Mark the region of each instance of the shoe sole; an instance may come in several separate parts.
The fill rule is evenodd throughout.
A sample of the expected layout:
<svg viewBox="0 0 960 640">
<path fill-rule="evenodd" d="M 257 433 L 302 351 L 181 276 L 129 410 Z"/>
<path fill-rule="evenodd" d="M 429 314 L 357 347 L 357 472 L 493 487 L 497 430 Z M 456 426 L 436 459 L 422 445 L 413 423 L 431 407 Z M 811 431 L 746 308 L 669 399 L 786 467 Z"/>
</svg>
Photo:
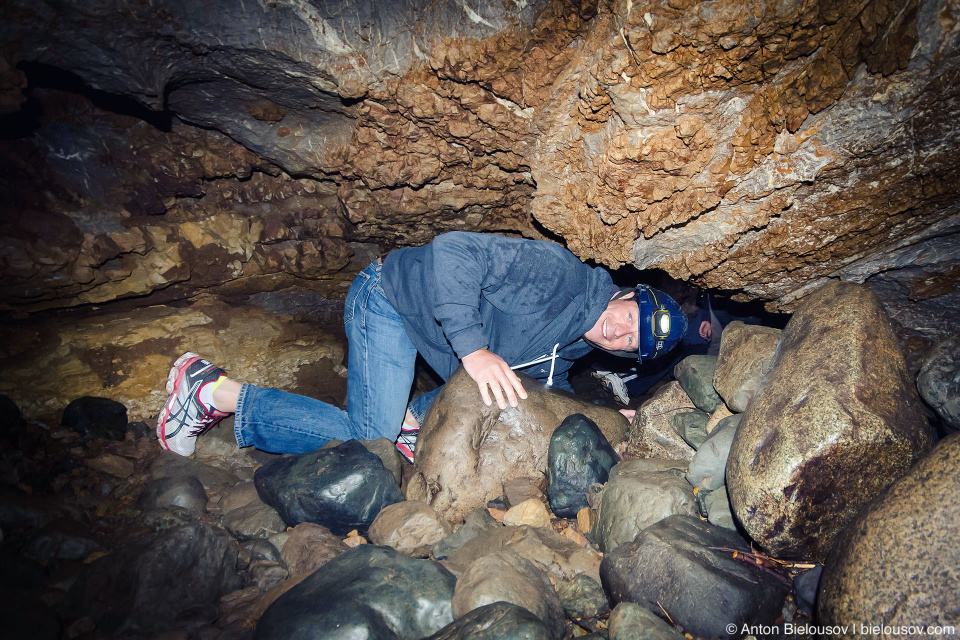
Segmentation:
<svg viewBox="0 0 960 640">
<path fill-rule="evenodd" d="M 200 359 L 200 356 L 191 352 L 187 352 L 182 355 L 176 360 L 168 373 L 165 389 L 169 395 L 157 424 L 157 439 L 163 449 L 170 450 L 165 437 L 165 427 L 168 419 L 172 411 L 172 406 L 187 368 L 195 361 Z"/>
</svg>

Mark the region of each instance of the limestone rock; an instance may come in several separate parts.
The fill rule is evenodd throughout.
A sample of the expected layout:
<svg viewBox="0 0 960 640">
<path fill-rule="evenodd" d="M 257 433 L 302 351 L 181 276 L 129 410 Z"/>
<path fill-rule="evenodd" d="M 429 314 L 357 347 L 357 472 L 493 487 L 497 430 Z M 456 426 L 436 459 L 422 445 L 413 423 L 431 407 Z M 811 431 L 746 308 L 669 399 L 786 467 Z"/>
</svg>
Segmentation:
<svg viewBox="0 0 960 640">
<path fill-rule="evenodd" d="M 674 367 L 674 376 L 698 409 L 708 413 L 714 412 L 723 402 L 714 387 L 713 381 L 717 364 L 717 357 L 706 355 L 693 355 L 683 359 Z"/>
<path fill-rule="evenodd" d="M 333 448 L 279 458 L 264 465 L 257 470 L 254 479 L 258 493 L 263 501 L 276 509 L 287 524 L 293 526 L 305 522 L 314 522 L 325 526 L 338 535 L 345 535 L 354 528 L 364 533 L 382 509 L 388 505 L 402 501 L 403 497 L 390 472 L 385 469 L 380 459 L 356 441 L 351 440 Z"/>
<path fill-rule="evenodd" d="M 754 325 L 747 325 L 740 321 L 734 321 L 725 327 L 722 334 L 713 385 L 728 407 L 735 412 L 743 412 L 757 391 L 763 378 L 771 368 L 772 361 L 782 332 L 776 328 Z"/>
<path fill-rule="evenodd" d="M 521 376 L 528 398 L 517 407 L 501 411 L 495 404 L 488 408 L 482 402 L 475 382 L 460 368 L 447 382 L 426 415 L 419 437 L 414 476 L 408 484 L 407 498 L 429 502 L 447 521 L 459 521 L 468 512 L 500 496 L 503 482 L 516 477 L 545 477 L 550 437 L 566 416 L 580 412 L 595 422 L 611 444 L 622 442 L 627 421 L 616 411 L 587 403 L 559 390 L 551 389 L 528 377 Z"/>
<path fill-rule="evenodd" d="M 917 378 L 918 390 L 923 398 L 952 429 L 960 431 L 960 336 L 944 340 L 936 345 L 924 359 Z"/>
<path fill-rule="evenodd" d="M 390 546 L 406 556 L 426 558 L 435 544 L 451 533 L 451 526 L 436 513 L 430 506 L 418 501 L 403 501 L 384 507 L 376 517 L 370 527 L 368 537 L 373 544 Z"/>
<path fill-rule="evenodd" d="M 550 513 L 542 501 L 534 497 L 523 502 L 508 509 L 503 518 L 503 524 L 510 526 L 514 526 L 527 525 L 535 527 L 550 527 L 551 517 Z"/>
<path fill-rule="evenodd" d="M 299 637 L 333 640 L 353 636 L 379 640 L 395 640 L 399 637 L 425 637 L 452 623 L 451 603 L 454 593 L 455 577 L 435 562 L 409 558 L 388 547 L 361 545 L 339 555 L 279 597 L 264 612 L 257 625 L 255 639 L 260 640 L 276 640 Z"/>
<path fill-rule="evenodd" d="M 454 532 L 435 544 L 431 552 L 432 557 L 439 560 L 444 559 L 459 550 L 462 546 L 475 537 L 490 530 L 502 528 L 502 524 L 493 517 L 487 508 L 477 508 L 467 514 L 463 525 L 458 527 Z"/>
<path fill-rule="evenodd" d="M 260 502 L 259 496 L 256 491 L 255 483 L 251 482 L 242 482 L 225 491 L 222 495 L 217 505 L 221 512 L 225 513 L 247 505 L 254 501 Z"/>
<path fill-rule="evenodd" d="M 956 544 L 960 523 L 960 514 L 956 508 L 957 493 L 960 486 L 960 434 L 953 434 L 943 440 L 858 517 L 838 536 L 836 545 L 828 558 L 821 582 L 817 611 L 825 624 L 848 625 L 865 621 L 873 625 L 910 626 L 960 626 L 960 550 Z"/>
<path fill-rule="evenodd" d="M 614 602 L 634 602 L 653 612 L 665 610 L 675 624 L 696 637 L 711 638 L 738 638 L 741 634 L 728 629 L 741 629 L 743 624 L 772 624 L 779 616 L 788 591 L 786 585 L 753 564 L 736 560 L 730 550 L 749 552 L 750 547 L 737 533 L 709 525 L 694 517 L 677 515 L 667 518 L 647 528 L 632 542 L 618 547 L 605 555 L 601 570 L 604 586 Z"/>
<path fill-rule="evenodd" d="M 587 575 L 599 582 L 600 555 L 593 548 L 585 548 L 548 528 L 524 526 L 515 527 L 500 527 L 477 535 L 452 554 L 444 563 L 454 573 L 461 574 L 480 557 L 507 550 L 517 553 L 551 574 L 559 581 L 569 581 L 581 574 Z"/>
<path fill-rule="evenodd" d="M 219 494 L 237 484 L 240 480 L 234 473 L 197 460 L 181 456 L 171 451 L 163 450 L 149 463 L 148 470 L 152 478 L 156 479 L 163 478 L 181 478 L 192 476 L 198 479 L 208 495 Z"/>
<path fill-rule="evenodd" d="M 87 466 L 122 479 L 130 477 L 134 471 L 134 464 L 132 460 L 124 457 L 109 453 L 104 453 L 94 458 L 90 459 L 86 461 Z"/>
<path fill-rule="evenodd" d="M 671 515 L 697 515 L 696 501 L 691 487 L 682 476 L 685 469 L 658 470 L 646 460 L 628 460 L 616 465 L 603 491 L 594 529 L 594 534 L 601 551 L 607 553 L 628 542 L 632 542 L 639 533 L 651 525 Z"/>
<path fill-rule="evenodd" d="M 519 478 L 508 480 L 503 483 L 503 497 L 505 506 L 509 509 L 527 500 L 532 499 L 542 500 L 546 499 L 545 492 L 545 485 L 543 477 L 535 478 Z"/>
<path fill-rule="evenodd" d="M 476 608 L 453 622 L 425 640 L 552 640 L 552 633 L 539 618 L 525 608 L 503 601 Z"/>
<path fill-rule="evenodd" d="M 318 524 L 305 522 L 297 525 L 290 531 L 280 551 L 281 558 L 291 575 L 304 575 L 312 573 L 348 548 L 339 537 L 334 535 L 326 528 Z"/>
<path fill-rule="evenodd" d="M 643 403 L 637 412 L 631 425 L 628 440 L 630 453 L 636 457 L 685 460 L 691 459 L 695 450 L 683 440 L 672 427 L 671 416 L 678 412 L 695 410 L 696 406 L 683 390 L 678 382 L 674 381 L 662 386 L 650 399 Z"/>
<path fill-rule="evenodd" d="M 564 630 L 564 613 L 556 592 L 546 574 L 530 561 L 510 551 L 501 551 L 476 560 L 457 581 L 453 599 L 453 610 L 455 617 L 459 617 L 479 607 L 501 601 L 521 606 L 537 616 L 550 630 L 553 638 L 561 638 Z"/>
<path fill-rule="evenodd" d="M 323 388 L 329 389 L 329 402 L 341 402 L 346 382 L 332 371 L 343 361 L 344 347 L 335 337 L 318 329 L 315 319 L 294 318 L 294 307 L 279 294 L 262 301 L 254 300 L 239 314 L 228 304 L 207 299 L 181 307 L 153 306 L 124 312 L 118 311 L 72 322 L 46 322 L 30 326 L 29 335 L 40 335 L 40 345 L 28 349 L 31 340 L 13 330 L 14 339 L 0 353 L 11 363 L 0 371 L 0 390 L 15 398 L 26 415 L 56 417 L 62 407 L 81 395 L 106 396 L 128 407 L 122 430 L 117 426 L 121 439 L 128 420 L 154 420 L 167 399 L 162 381 L 174 360 L 185 351 L 195 351 L 225 369 L 230 376 L 263 387 L 280 388 L 309 395 Z M 320 296 L 301 295 L 304 306 Z M 198 442 L 201 449 L 206 446 L 202 437 Z"/>
<path fill-rule="evenodd" d="M 784 330 L 772 368 L 764 385 L 743 415 L 727 463 L 727 486 L 735 515 L 749 534 L 771 555 L 790 558 L 813 558 L 826 556 L 836 536 L 852 519 L 857 511 L 902 474 L 931 446 L 932 436 L 914 386 L 907 374 L 887 316 L 867 287 L 833 281 L 811 296 L 792 318 Z"/>
</svg>

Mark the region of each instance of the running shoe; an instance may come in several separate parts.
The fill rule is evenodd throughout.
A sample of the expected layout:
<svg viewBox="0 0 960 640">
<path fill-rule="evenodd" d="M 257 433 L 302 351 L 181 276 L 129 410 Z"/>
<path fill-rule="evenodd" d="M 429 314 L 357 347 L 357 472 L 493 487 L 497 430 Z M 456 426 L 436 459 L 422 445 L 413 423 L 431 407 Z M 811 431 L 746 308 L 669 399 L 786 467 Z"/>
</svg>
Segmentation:
<svg viewBox="0 0 960 640">
<path fill-rule="evenodd" d="M 170 370 L 165 388 L 170 395 L 158 418 L 157 425 L 157 436 L 161 447 L 187 457 L 195 452 L 196 438 L 229 414 L 219 411 L 212 406 L 205 405 L 200 399 L 201 388 L 226 376 L 225 371 L 193 353 L 188 352 L 179 357 Z"/>
<path fill-rule="evenodd" d="M 420 431 L 420 427 L 411 427 L 405 422 L 401 426 L 401 431 L 398 438 L 395 443 L 396 448 L 408 462 L 413 463 L 416 443 Z"/>
<path fill-rule="evenodd" d="M 626 387 L 625 380 L 615 373 L 608 371 L 598 370 L 592 372 L 593 377 L 599 380 L 603 386 L 607 387 L 623 405 L 629 405 L 629 395 Z"/>
</svg>

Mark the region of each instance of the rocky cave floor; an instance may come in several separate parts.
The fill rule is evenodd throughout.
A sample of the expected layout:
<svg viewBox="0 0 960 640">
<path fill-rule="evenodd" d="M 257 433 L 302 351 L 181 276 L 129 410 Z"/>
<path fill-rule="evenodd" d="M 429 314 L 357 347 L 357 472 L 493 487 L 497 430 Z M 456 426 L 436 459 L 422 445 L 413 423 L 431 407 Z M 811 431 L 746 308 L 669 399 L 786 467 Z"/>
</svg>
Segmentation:
<svg viewBox="0 0 960 640">
<path fill-rule="evenodd" d="M 295 560 L 283 557 L 267 542 L 288 528 L 272 509 L 251 510 L 247 505 L 259 504 L 251 482 L 255 469 L 276 456 L 251 449 L 239 451 L 232 442 L 232 417 L 199 440 L 195 461 L 159 450 L 152 423 L 126 422 L 122 405 L 106 400 L 79 402 L 59 426 L 21 419 L 17 406 L 4 395 L 0 399 L 0 539 L 2 606 L 10 637 L 81 639 L 106 638 L 253 638 L 258 617 L 279 595 L 304 578 L 301 570 L 320 556 L 330 556 L 367 541 L 355 531 L 302 554 Z M 196 596 L 207 603 L 172 610 L 124 611 L 124 607 L 151 607 L 151 593 L 162 602 L 191 600 L 191 584 L 182 584 L 172 563 L 141 548 L 135 584 L 111 585 L 100 596 L 82 592 L 92 589 L 89 579 L 78 592 L 77 581 L 94 560 L 129 549 L 189 522 L 228 532 L 237 550 L 235 576 L 225 582 L 236 588 L 218 595 L 213 606 L 208 592 Z M 580 617 L 568 608 L 563 638 L 581 637 L 591 632 L 605 638 L 610 609 L 604 602 L 592 611 L 597 617 Z M 739 561 L 758 565 L 792 588 L 793 577 L 807 572 L 811 566 L 776 562 L 759 553 L 754 556 L 741 553 Z M 572 379 L 579 395 L 593 404 L 620 407 L 613 395 L 585 370 Z M 797 595 L 790 593 L 777 622 L 809 623 L 814 584 L 805 586 L 797 609 Z M 576 518 L 551 518 L 548 528 L 596 552 L 594 538 Z M 177 487 L 161 496 L 156 489 L 158 478 L 196 476 L 204 485 L 196 492 Z M 213 575 L 222 570 L 220 559 L 202 556 L 190 571 Z M 508 506 L 524 496 L 507 495 L 489 504 L 491 514 L 501 521 Z M 394 454 L 394 470 L 406 481 L 414 467 Z M 114 602 L 118 588 L 138 591 L 136 601 Z M 519 486 L 513 490 L 545 499 L 535 487 Z M 635 408 L 665 384 L 661 384 L 630 403 Z M 382 440 L 377 455 L 391 456 L 392 447 Z M 581 610 L 592 595 L 579 594 Z"/>
</svg>

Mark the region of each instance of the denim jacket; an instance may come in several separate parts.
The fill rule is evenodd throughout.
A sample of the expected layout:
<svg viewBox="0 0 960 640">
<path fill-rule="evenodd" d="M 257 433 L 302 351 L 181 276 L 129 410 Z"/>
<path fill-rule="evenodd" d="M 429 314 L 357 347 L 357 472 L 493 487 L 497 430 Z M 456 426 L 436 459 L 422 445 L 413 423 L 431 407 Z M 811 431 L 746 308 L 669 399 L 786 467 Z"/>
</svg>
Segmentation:
<svg viewBox="0 0 960 640">
<path fill-rule="evenodd" d="M 537 379 L 547 379 L 553 368 L 552 384 L 570 390 L 566 375 L 573 361 L 592 350 L 581 337 L 596 323 L 617 288 L 605 269 L 586 266 L 567 250 L 554 243 L 467 232 L 447 232 L 425 246 L 399 249 L 386 256 L 383 268 L 384 294 L 401 317 L 407 334 L 427 363 L 445 380 L 455 371 L 462 357 L 484 347 L 500 356 L 511 366 Z"/>
</svg>

